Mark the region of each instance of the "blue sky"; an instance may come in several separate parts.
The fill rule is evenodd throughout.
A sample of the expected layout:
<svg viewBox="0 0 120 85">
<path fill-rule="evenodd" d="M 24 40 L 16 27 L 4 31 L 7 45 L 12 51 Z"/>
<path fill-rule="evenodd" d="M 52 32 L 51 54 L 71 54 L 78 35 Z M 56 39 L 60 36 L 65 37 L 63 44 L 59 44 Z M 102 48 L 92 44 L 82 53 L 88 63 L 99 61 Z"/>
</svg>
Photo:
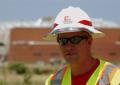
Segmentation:
<svg viewBox="0 0 120 85">
<path fill-rule="evenodd" d="M 84 10 L 88 13 L 90 17 L 95 18 L 101 18 L 113 21 L 120 23 L 120 9 L 119 11 L 120 5 L 120 0 L 0 0 L 0 21 L 3 20 L 36 20 L 41 17 L 48 16 L 50 16 L 55 17 L 59 11 L 63 8 L 65 8 L 69 6 L 75 6 L 79 7 Z"/>
</svg>

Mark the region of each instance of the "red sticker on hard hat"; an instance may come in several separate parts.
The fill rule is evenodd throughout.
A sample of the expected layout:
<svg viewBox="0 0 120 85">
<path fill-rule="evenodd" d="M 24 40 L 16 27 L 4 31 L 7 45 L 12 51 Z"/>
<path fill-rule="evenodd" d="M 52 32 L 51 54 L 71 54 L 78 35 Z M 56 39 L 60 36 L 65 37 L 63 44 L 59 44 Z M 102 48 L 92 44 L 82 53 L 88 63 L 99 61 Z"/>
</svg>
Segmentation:
<svg viewBox="0 0 120 85">
<path fill-rule="evenodd" d="M 71 17 L 69 16 L 64 16 L 64 22 L 63 20 L 64 24 L 68 24 L 72 23 Z"/>
<path fill-rule="evenodd" d="M 59 25 L 56 23 L 55 22 L 53 28 L 54 28 Z"/>
<path fill-rule="evenodd" d="M 90 21 L 86 20 L 81 20 L 83 21 L 79 21 L 79 23 L 89 26 L 92 26 L 92 23 Z"/>
</svg>

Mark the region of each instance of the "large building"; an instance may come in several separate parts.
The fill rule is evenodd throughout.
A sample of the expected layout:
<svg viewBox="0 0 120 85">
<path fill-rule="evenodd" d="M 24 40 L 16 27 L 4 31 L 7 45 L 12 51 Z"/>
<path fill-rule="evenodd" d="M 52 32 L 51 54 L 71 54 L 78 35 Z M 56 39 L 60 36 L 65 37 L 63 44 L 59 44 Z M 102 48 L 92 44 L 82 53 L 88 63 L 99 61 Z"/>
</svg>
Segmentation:
<svg viewBox="0 0 120 85">
<path fill-rule="evenodd" d="M 59 48 L 57 43 L 55 42 L 57 41 L 47 41 L 42 39 L 42 37 L 43 37 L 50 32 L 51 29 L 49 28 L 35 28 L 29 27 L 27 28 L 21 27 L 17 28 L 15 28 L 11 30 L 10 35 L 10 46 L 9 51 L 8 58 L 7 58 L 9 62 L 17 61 L 22 62 L 31 63 L 35 63 L 41 61 L 49 62 L 53 59 L 62 59 L 62 55 Z M 115 28 L 111 29 L 102 28 L 99 30 L 103 32 L 107 35 L 103 38 L 95 39 L 93 43 L 93 45 L 92 50 L 95 57 L 97 57 L 105 59 L 112 62 L 116 62 L 120 61 L 120 29 Z"/>
</svg>

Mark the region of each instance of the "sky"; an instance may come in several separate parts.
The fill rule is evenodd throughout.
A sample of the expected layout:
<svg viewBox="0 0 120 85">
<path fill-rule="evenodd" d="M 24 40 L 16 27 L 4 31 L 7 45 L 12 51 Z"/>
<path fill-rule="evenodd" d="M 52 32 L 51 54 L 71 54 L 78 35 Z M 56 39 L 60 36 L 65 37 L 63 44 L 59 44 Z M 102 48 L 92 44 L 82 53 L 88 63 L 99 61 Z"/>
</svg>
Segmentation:
<svg viewBox="0 0 120 85">
<path fill-rule="evenodd" d="M 101 18 L 107 20 L 114 21 L 120 24 L 120 0 L 0 0 L 0 21 L 3 20 L 37 20 L 41 17 L 50 16 L 55 18 L 55 17 L 60 10 L 67 7 L 72 6 L 79 7 L 88 13 L 88 15 L 92 18 Z"/>
</svg>

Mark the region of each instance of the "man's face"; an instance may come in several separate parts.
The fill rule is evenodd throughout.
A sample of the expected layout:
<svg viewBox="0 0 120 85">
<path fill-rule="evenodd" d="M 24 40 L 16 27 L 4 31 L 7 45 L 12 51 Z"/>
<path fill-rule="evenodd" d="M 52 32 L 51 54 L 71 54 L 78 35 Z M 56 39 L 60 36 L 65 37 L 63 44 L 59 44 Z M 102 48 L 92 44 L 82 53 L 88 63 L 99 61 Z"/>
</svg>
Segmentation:
<svg viewBox="0 0 120 85">
<path fill-rule="evenodd" d="M 92 40 L 91 36 L 86 32 L 82 31 L 80 32 L 75 32 L 61 33 L 59 34 L 57 40 L 60 46 L 60 47 L 65 59 L 66 59 L 67 62 L 72 64 L 73 63 L 79 62 L 84 59 L 88 57 L 87 56 L 90 52 L 90 51 Z"/>
</svg>

